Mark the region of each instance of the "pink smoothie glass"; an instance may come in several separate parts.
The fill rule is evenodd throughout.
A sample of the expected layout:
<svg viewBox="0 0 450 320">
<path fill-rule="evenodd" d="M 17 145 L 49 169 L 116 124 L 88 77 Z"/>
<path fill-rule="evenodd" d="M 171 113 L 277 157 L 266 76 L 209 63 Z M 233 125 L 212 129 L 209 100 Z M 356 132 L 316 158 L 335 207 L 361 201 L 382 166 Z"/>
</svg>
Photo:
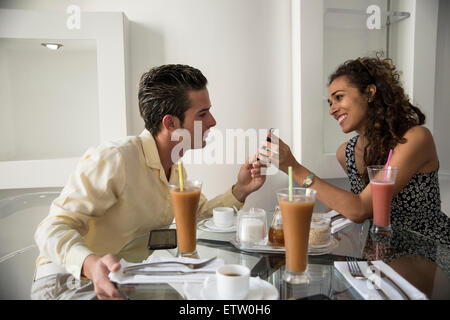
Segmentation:
<svg viewBox="0 0 450 320">
<path fill-rule="evenodd" d="M 370 181 L 370 185 L 372 193 L 373 213 L 373 225 L 371 229 L 371 233 L 390 235 L 392 232 L 390 221 L 390 210 L 394 187 L 398 169 L 397 167 L 387 167 L 383 165 L 378 165 L 376 166 L 368 166 L 367 168 Z"/>
</svg>

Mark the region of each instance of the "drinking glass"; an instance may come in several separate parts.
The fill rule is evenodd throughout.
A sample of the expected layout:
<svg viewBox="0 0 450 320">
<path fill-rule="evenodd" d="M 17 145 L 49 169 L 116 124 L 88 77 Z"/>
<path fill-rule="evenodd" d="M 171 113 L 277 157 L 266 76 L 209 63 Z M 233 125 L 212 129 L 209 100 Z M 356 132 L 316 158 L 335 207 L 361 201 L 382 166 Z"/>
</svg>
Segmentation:
<svg viewBox="0 0 450 320">
<path fill-rule="evenodd" d="M 237 242 L 244 246 L 263 245 L 267 242 L 267 222 L 266 211 L 262 209 L 258 208 L 250 208 L 248 211 L 244 210 L 240 210 L 238 213 L 237 229 L 236 238 Z"/>
<path fill-rule="evenodd" d="M 285 282 L 297 284 L 309 283 L 309 278 L 307 270 L 309 233 L 310 231 L 311 219 L 315 202 L 316 190 L 308 188 L 292 188 L 292 198 L 289 194 L 289 189 L 282 189 L 277 192 L 278 202 L 281 210 L 284 235 L 284 239 L 286 254 L 286 266 L 283 278 Z"/>
<path fill-rule="evenodd" d="M 393 192 L 396 178 L 398 171 L 398 167 L 386 167 L 381 165 L 367 167 L 372 195 L 373 213 L 373 224 L 371 230 L 371 232 L 375 234 L 388 235 L 392 234 L 392 231 L 390 223 L 390 211 Z"/>
<path fill-rule="evenodd" d="M 182 257 L 199 258 L 196 249 L 196 226 L 198 205 L 201 193 L 202 181 L 185 181 L 183 184 L 183 191 L 181 191 L 179 185 L 169 185 L 170 196 L 176 224 L 177 240 L 178 251 L 177 256 Z"/>
</svg>

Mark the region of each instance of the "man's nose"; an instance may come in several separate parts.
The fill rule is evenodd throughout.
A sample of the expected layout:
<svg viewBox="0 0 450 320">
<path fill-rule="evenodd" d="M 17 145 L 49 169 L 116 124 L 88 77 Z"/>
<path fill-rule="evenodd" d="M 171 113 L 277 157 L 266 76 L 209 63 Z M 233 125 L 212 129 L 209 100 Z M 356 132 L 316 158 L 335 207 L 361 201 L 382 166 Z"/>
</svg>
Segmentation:
<svg viewBox="0 0 450 320">
<path fill-rule="evenodd" d="M 209 124 L 209 128 L 216 126 L 216 121 L 212 114 L 211 113 Z"/>
</svg>

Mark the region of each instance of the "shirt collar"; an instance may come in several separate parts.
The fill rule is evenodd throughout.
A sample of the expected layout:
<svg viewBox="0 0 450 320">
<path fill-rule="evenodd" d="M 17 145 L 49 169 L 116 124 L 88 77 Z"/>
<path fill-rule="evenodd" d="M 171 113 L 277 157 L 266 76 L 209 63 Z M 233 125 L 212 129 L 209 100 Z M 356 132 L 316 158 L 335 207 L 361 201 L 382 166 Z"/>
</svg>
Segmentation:
<svg viewBox="0 0 450 320">
<path fill-rule="evenodd" d="M 155 140 L 151 133 L 146 129 L 144 129 L 144 130 L 140 135 L 139 137 L 141 138 L 143 149 L 144 154 L 147 166 L 157 169 L 158 169 L 162 166 Z"/>
<path fill-rule="evenodd" d="M 155 169 L 159 169 L 160 173 L 160 179 L 167 183 L 168 182 L 163 169 L 158 151 L 155 140 L 151 133 L 145 128 L 139 136 L 142 142 L 143 149 L 146 165 L 150 167 Z M 171 181 L 173 176 L 178 176 L 178 168 L 177 164 L 173 164 L 171 170 Z"/>
</svg>

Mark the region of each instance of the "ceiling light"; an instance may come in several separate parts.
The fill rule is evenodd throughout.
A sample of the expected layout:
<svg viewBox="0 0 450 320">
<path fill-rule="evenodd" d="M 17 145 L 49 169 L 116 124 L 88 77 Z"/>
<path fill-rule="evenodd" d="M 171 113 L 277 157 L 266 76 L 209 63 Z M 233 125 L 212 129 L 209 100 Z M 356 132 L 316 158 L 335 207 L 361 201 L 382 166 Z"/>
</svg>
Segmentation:
<svg viewBox="0 0 450 320">
<path fill-rule="evenodd" d="M 51 50 L 57 50 L 64 45 L 61 44 L 55 43 L 41 43 L 41 45 Z"/>
</svg>

